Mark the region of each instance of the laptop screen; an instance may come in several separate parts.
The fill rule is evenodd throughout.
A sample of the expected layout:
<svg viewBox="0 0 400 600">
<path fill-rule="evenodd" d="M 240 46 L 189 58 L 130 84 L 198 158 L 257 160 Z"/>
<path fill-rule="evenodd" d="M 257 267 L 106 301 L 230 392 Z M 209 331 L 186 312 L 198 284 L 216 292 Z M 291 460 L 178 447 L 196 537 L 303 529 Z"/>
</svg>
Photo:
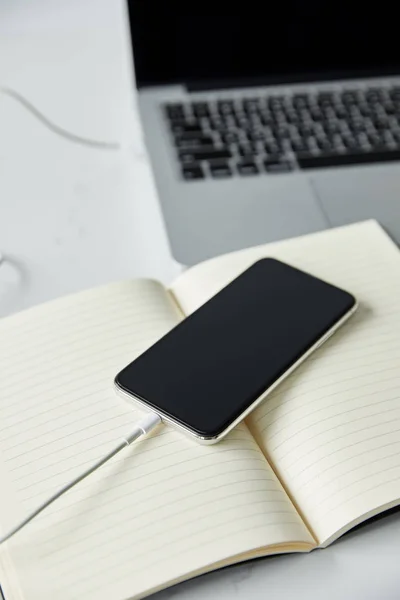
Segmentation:
<svg viewBox="0 0 400 600">
<path fill-rule="evenodd" d="M 184 83 L 193 88 L 233 85 L 330 79 L 394 73 L 400 71 L 400 56 L 398 40 L 398 23 L 387 0 L 369 8 L 367 3 L 360 3 L 358 10 L 350 3 L 324 3 L 312 0 L 259 3 L 249 0 L 243 3 L 237 15 L 182 14 L 173 2 L 156 2 L 152 0 L 128 0 L 136 76 L 138 87 L 178 83 Z"/>
</svg>

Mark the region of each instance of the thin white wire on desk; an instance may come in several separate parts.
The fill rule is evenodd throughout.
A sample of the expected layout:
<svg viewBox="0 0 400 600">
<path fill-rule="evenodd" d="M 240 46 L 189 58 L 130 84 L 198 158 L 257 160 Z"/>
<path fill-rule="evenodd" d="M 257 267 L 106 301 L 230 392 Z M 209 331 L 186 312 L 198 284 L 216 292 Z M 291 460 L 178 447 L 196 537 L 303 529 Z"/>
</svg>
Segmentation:
<svg viewBox="0 0 400 600">
<path fill-rule="evenodd" d="M 22 106 L 48 129 L 57 135 L 71 142 L 96 149 L 105 150 L 120 150 L 124 147 L 120 142 L 96 140 L 84 137 L 69 131 L 54 123 L 37 108 L 27 98 L 17 91 L 7 86 L 0 86 L 0 93 L 16 101 Z"/>
</svg>

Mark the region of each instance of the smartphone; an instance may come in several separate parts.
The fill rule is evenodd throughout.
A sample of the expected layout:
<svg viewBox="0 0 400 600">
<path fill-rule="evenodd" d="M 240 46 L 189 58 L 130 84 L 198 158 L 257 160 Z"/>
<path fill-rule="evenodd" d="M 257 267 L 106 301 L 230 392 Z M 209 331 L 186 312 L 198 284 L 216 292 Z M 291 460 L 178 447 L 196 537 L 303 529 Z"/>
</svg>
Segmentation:
<svg viewBox="0 0 400 600">
<path fill-rule="evenodd" d="M 147 408 L 159 414 L 164 421 L 191 435 L 200 443 L 215 443 L 221 439 L 246 416 L 299 365 L 347 320 L 356 310 L 357 302 L 350 293 L 279 261 L 268 258 L 255 263 L 120 372 L 115 379 L 116 389 Z"/>
</svg>

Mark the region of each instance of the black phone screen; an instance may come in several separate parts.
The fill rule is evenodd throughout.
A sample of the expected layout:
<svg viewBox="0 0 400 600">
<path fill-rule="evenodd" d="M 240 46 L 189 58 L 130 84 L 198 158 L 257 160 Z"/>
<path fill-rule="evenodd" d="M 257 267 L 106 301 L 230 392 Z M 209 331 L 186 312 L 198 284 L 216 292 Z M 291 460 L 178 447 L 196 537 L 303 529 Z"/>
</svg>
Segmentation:
<svg viewBox="0 0 400 600">
<path fill-rule="evenodd" d="M 263 259 L 254 264 L 119 373 L 116 379 L 117 386 L 152 407 L 160 414 L 171 418 L 205 439 L 218 437 L 280 377 L 313 346 L 343 317 L 355 306 L 355 299 L 351 294 L 274 259 Z"/>
</svg>

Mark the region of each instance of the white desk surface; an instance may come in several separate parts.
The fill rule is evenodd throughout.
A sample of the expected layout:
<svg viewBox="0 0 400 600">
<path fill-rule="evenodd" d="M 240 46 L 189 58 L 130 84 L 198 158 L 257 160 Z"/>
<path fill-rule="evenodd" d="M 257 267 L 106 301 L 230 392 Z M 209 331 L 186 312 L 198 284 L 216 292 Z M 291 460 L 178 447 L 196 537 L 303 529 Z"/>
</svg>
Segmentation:
<svg viewBox="0 0 400 600">
<path fill-rule="evenodd" d="M 170 257 L 149 166 L 145 156 L 134 106 L 131 56 L 122 0 L 0 0 L 0 87 L 9 86 L 25 96 L 55 123 L 82 136 L 101 140 L 122 142 L 127 148 L 122 151 L 97 150 L 68 142 L 49 131 L 13 99 L 0 94 L 0 250 L 20 265 L 24 278 L 17 290 L 12 272 L 0 272 L 0 315 L 70 292 L 120 278 L 148 276 L 167 281 L 179 271 Z"/>
<path fill-rule="evenodd" d="M 70 292 L 121 278 L 147 276 L 169 282 L 179 270 L 170 255 L 134 106 L 131 60 L 122 0 L 1 0 L 0 5 L 0 86 L 9 86 L 22 93 L 58 124 L 83 136 L 126 143 L 129 148 L 120 152 L 94 150 L 67 142 L 48 131 L 19 105 L 0 94 L 0 248 L 19 268 L 19 276 L 8 266 L 0 270 L 0 315 Z M 274 557 L 245 564 L 199 578 L 156 595 L 157 600 L 205 600 L 260 599 L 335 600 L 398 600 L 400 596 L 400 512 L 348 535 L 328 549 L 305 555 Z"/>
</svg>

